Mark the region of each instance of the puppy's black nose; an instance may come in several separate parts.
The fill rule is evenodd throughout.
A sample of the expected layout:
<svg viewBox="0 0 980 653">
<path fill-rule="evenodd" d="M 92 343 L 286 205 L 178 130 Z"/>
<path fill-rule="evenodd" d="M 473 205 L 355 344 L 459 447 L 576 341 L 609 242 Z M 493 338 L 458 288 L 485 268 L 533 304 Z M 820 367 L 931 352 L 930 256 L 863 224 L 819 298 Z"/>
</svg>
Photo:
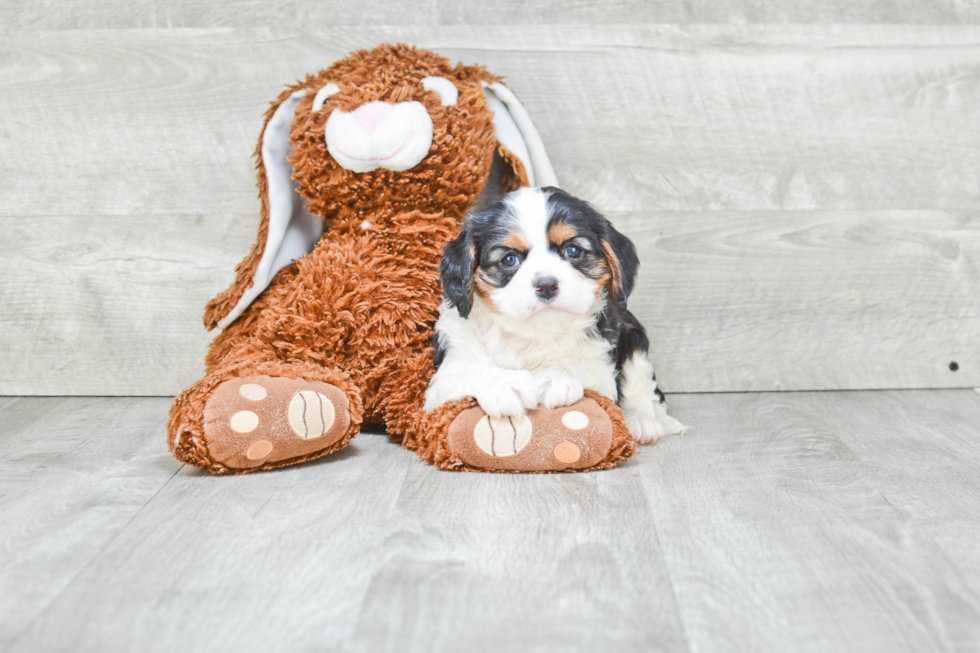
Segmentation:
<svg viewBox="0 0 980 653">
<path fill-rule="evenodd" d="M 542 277 L 534 280 L 533 283 L 538 297 L 544 300 L 548 300 L 557 295 L 559 291 L 558 282 L 555 277 Z"/>
</svg>

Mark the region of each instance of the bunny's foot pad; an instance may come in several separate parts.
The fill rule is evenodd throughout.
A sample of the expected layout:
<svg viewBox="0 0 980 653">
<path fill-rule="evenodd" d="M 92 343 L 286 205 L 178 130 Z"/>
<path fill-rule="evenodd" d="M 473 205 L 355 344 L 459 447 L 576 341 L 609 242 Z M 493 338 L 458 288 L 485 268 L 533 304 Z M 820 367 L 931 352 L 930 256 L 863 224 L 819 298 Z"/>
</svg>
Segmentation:
<svg viewBox="0 0 980 653">
<path fill-rule="evenodd" d="M 204 414 L 204 432 L 210 454 L 217 461 L 233 469 L 246 469 L 323 452 L 343 438 L 350 426 L 349 400 L 337 387 L 326 383 L 307 381 L 303 379 L 261 375 L 234 379 L 222 383 L 207 401 Z"/>
<path fill-rule="evenodd" d="M 541 471 L 571 471 L 589 468 L 603 460 L 610 452 L 613 442 L 613 427 L 611 419 L 594 399 L 584 398 L 570 406 L 553 409 L 537 408 L 520 417 L 491 418 L 479 407 L 470 408 L 460 413 L 450 425 L 448 436 L 449 449 L 467 466 L 487 470 L 536 472 Z"/>
</svg>

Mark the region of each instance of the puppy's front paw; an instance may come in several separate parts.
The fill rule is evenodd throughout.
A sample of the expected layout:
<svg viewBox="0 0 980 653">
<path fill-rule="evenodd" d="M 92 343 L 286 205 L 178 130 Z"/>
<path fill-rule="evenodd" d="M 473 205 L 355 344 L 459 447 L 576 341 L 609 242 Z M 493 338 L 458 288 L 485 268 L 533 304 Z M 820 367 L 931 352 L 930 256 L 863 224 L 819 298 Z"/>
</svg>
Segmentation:
<svg viewBox="0 0 980 653">
<path fill-rule="evenodd" d="M 544 408 L 551 409 L 568 406 L 580 400 L 584 394 L 584 388 L 582 383 L 578 378 L 563 372 L 548 371 L 535 373 L 535 379 L 538 385 L 537 392 L 538 403 Z"/>
<path fill-rule="evenodd" d="M 533 376 L 530 372 L 522 370 L 499 370 L 487 378 L 475 395 L 480 407 L 489 415 L 494 418 L 522 415 L 527 410 L 535 408 L 537 404 L 537 385 Z"/>
<path fill-rule="evenodd" d="M 661 439 L 665 432 L 663 425 L 659 422 L 654 414 L 644 411 L 625 411 L 624 415 L 629 430 L 635 441 L 640 444 L 647 444 L 654 443 Z"/>
</svg>

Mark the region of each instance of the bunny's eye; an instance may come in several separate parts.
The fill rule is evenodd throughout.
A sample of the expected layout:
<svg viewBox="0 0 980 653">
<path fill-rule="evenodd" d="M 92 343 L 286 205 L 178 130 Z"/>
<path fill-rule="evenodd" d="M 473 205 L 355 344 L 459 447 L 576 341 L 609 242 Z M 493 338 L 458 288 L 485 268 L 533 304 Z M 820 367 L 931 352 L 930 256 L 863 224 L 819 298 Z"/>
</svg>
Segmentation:
<svg viewBox="0 0 980 653">
<path fill-rule="evenodd" d="M 312 111 L 317 112 L 321 110 L 326 100 L 333 94 L 339 93 L 340 89 L 336 84 L 331 82 L 322 87 L 317 93 L 314 99 Z"/>
<path fill-rule="evenodd" d="M 458 98 L 458 90 L 454 84 L 447 78 L 438 76 L 428 76 L 421 81 L 424 89 L 436 92 L 440 97 L 441 101 L 444 106 L 456 105 Z"/>
</svg>

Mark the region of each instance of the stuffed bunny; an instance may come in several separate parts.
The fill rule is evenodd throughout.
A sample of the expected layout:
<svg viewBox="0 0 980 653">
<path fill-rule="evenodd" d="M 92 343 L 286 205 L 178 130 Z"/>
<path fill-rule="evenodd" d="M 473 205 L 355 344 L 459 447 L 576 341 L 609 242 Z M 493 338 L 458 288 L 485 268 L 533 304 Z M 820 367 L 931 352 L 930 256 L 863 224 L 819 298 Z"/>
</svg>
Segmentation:
<svg viewBox="0 0 980 653">
<path fill-rule="evenodd" d="M 407 45 L 384 45 L 356 52 L 285 90 L 269 108 L 256 153 L 261 216 L 256 244 L 237 268 L 234 284 L 207 304 L 204 320 L 207 329 L 221 328 L 206 357 L 206 375 L 174 399 L 168 424 L 168 445 L 178 459 L 219 474 L 257 471 L 310 460 L 345 447 L 363 426 L 386 426 L 389 434 L 433 463 L 450 468 L 494 468 L 466 463 L 448 443 L 448 425 L 473 404 L 459 401 L 431 413 L 423 413 L 424 394 L 433 370 L 431 340 L 441 298 L 437 270 L 444 245 L 457 235 L 467 211 L 487 197 L 524 186 L 556 185 L 553 169 L 526 110 L 510 90 L 481 66 L 452 66 L 446 58 Z M 600 466 L 610 466 L 632 452 L 618 408 L 611 401 L 604 404 L 615 439 Z"/>
</svg>

